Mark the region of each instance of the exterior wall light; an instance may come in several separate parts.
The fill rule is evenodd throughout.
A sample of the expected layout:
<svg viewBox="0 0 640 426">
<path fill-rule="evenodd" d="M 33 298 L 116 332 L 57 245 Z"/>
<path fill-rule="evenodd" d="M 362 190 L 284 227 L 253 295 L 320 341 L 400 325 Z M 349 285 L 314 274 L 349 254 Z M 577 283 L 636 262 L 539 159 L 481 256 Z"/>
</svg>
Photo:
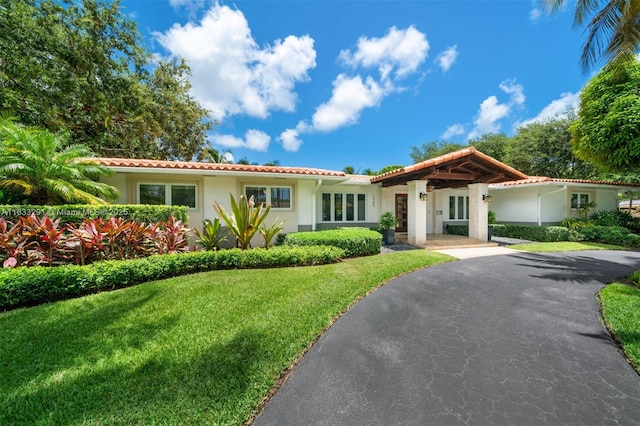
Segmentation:
<svg viewBox="0 0 640 426">
<path fill-rule="evenodd" d="M 426 193 L 420 192 L 419 195 L 419 199 L 422 201 L 427 201 L 428 197 L 428 194 Z"/>
<path fill-rule="evenodd" d="M 491 202 L 491 196 L 486 194 L 485 193 L 482 197 L 483 201 L 487 203 Z"/>
</svg>

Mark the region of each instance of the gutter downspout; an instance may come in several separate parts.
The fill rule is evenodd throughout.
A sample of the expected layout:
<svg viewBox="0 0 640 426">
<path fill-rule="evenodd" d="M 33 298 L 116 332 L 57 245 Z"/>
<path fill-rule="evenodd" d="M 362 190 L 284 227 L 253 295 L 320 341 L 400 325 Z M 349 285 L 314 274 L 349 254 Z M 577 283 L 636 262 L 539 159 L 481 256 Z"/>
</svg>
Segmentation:
<svg viewBox="0 0 640 426">
<path fill-rule="evenodd" d="M 312 192 L 312 230 L 315 231 L 316 229 L 316 198 L 316 194 L 322 184 L 322 179 L 318 179 L 316 183 L 316 185 L 313 191 Z"/>
<path fill-rule="evenodd" d="M 538 193 L 537 202 L 537 222 L 538 226 L 542 226 L 541 216 L 542 212 L 541 211 L 541 200 L 543 196 L 547 196 L 558 192 L 565 191 L 567 190 L 567 185 L 565 185 L 561 188 L 547 193 L 542 194 Z"/>
</svg>

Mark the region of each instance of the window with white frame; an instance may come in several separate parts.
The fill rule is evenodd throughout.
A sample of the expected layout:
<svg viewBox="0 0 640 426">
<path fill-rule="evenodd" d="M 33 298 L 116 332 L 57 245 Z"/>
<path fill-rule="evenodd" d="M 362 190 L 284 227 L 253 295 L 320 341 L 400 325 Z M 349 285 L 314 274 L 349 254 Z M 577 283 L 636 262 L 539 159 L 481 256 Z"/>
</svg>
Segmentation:
<svg viewBox="0 0 640 426">
<path fill-rule="evenodd" d="M 469 196 L 449 196 L 449 220 L 469 220 Z"/>
<path fill-rule="evenodd" d="M 571 196 L 571 209 L 574 210 L 582 209 L 590 203 L 590 194 L 586 193 L 572 193 Z"/>
<path fill-rule="evenodd" d="M 138 204 L 161 205 L 178 205 L 187 206 L 192 210 L 197 209 L 197 186 L 194 184 L 176 184 L 154 183 L 138 183 Z"/>
<path fill-rule="evenodd" d="M 270 186 L 245 186 L 245 195 L 248 199 L 253 196 L 256 205 L 261 203 L 271 207 L 273 209 L 292 209 L 292 187 Z"/>
<path fill-rule="evenodd" d="M 322 222 L 364 222 L 366 219 L 366 194 L 346 193 L 322 193 Z"/>
</svg>

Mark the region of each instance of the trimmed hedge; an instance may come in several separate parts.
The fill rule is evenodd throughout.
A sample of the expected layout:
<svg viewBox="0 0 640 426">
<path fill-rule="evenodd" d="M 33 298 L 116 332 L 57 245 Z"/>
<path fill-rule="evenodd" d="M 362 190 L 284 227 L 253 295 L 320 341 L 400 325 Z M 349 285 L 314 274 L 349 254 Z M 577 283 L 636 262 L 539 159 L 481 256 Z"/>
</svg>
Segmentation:
<svg viewBox="0 0 640 426">
<path fill-rule="evenodd" d="M 578 232 L 583 241 L 596 241 L 608 244 L 621 245 L 627 245 L 625 241 L 626 237 L 632 233 L 627 228 L 619 226 L 586 225 L 580 228 Z M 631 241 L 632 238 L 628 240 Z"/>
<path fill-rule="evenodd" d="M 467 225 L 452 225 L 450 224 L 446 226 L 446 233 L 451 235 L 455 235 L 468 236 L 469 234 L 469 226 Z"/>
<path fill-rule="evenodd" d="M 172 216 L 188 225 L 188 207 L 184 206 L 149 205 L 137 205 L 133 204 L 121 205 L 117 204 L 101 205 L 74 204 L 70 205 L 47 206 L 37 205 L 0 205 L 0 216 L 8 220 L 15 221 L 22 216 L 28 216 L 34 213 L 39 217 L 46 215 L 53 219 L 60 218 L 62 224 L 73 223 L 80 223 L 84 219 L 102 218 L 109 219 L 113 216 L 143 223 L 154 223 L 168 220 Z"/>
<path fill-rule="evenodd" d="M 570 237 L 570 233 L 568 228 L 560 226 L 514 225 L 507 225 L 497 224 L 493 226 L 493 235 L 499 237 L 504 237 L 528 240 L 542 242 L 550 242 L 569 241 Z"/>
<path fill-rule="evenodd" d="M 26 268 L 0 269 L 0 309 L 5 310 L 71 298 L 106 290 L 122 288 L 142 283 L 186 274 L 216 270 L 318 265 L 337 262 L 345 256 L 345 251 L 335 247 L 319 246 L 317 247 L 276 247 L 269 249 L 256 248 L 249 250 L 234 249 L 218 251 L 207 251 L 153 256 L 134 260 L 97 262 L 86 266 L 68 265 L 56 267 L 42 267 L 38 266 Z"/>
<path fill-rule="evenodd" d="M 379 254 L 382 244 L 382 235 L 378 232 L 363 228 L 352 227 L 354 228 L 342 228 L 319 231 L 289 233 L 284 238 L 283 244 L 286 246 L 306 246 L 327 245 L 337 247 L 343 249 L 346 257 L 352 257 L 365 256 Z"/>
</svg>

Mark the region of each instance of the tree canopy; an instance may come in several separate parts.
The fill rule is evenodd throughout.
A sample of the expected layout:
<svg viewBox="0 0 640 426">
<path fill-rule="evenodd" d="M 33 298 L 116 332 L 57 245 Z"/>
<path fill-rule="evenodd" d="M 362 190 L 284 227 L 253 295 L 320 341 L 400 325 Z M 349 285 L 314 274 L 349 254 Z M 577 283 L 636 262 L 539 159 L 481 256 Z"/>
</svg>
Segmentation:
<svg viewBox="0 0 640 426">
<path fill-rule="evenodd" d="M 451 143 L 444 141 L 430 141 L 423 144 L 419 147 L 412 146 L 411 151 L 409 155 L 414 163 L 417 163 L 463 149 L 468 147 L 468 146 L 455 143 Z"/>
<path fill-rule="evenodd" d="M 569 127 L 573 121 L 573 117 L 551 119 L 541 122 L 535 122 L 519 128 L 517 132 L 505 146 L 503 161 L 526 174 L 536 176 L 546 176 L 554 178 L 589 178 L 597 174 L 597 169 L 591 164 L 577 158 L 573 151 Z"/>
<path fill-rule="evenodd" d="M 640 167 L 640 62 L 634 59 L 622 65 L 606 67 L 587 83 L 580 96 L 580 108 L 577 119 L 570 128 L 577 157 L 595 163 L 603 172 L 637 172 Z"/>
<path fill-rule="evenodd" d="M 510 137 L 502 133 L 498 134 L 487 134 L 469 141 L 468 146 L 455 143 L 431 141 L 424 144 L 420 147 L 412 147 L 409 155 L 415 163 L 473 146 L 479 151 L 515 168 L 528 175 L 536 175 L 560 178 L 591 178 L 597 173 L 597 169 L 589 162 L 579 159 L 573 152 L 569 127 L 574 119 L 574 114 L 566 118 L 556 118 L 541 122 L 535 122 L 518 128 L 516 134 Z"/>
<path fill-rule="evenodd" d="M 190 94 L 190 70 L 183 61 L 155 61 L 143 43 L 135 23 L 120 10 L 119 1 L 95 0 L 14 0 L 1 2 L 0 11 L 0 109 L 17 114 L 23 124 L 44 128 L 54 132 L 65 130 L 69 132 L 69 142 L 85 144 L 101 156 L 142 157 L 165 159 L 192 159 L 204 145 L 206 133 L 212 125 L 207 112 Z"/>
</svg>

